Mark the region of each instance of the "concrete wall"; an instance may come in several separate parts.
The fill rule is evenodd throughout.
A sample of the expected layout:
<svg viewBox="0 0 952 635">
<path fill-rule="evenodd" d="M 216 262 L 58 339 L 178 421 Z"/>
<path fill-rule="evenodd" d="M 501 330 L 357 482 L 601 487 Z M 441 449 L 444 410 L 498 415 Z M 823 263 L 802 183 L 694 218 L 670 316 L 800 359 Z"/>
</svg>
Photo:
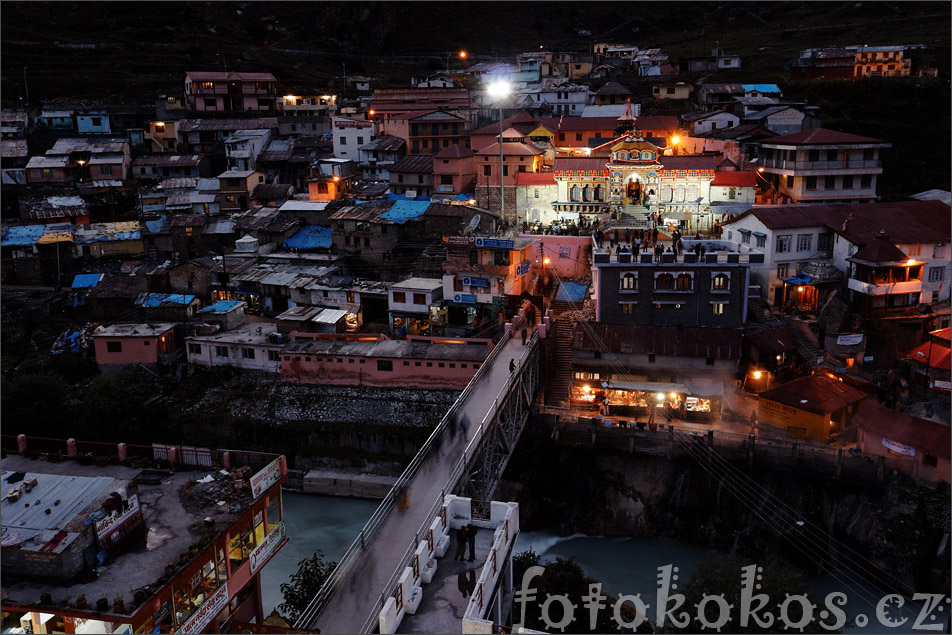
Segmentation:
<svg viewBox="0 0 952 635">
<path fill-rule="evenodd" d="M 353 356 L 289 355 L 282 355 L 281 370 L 282 381 L 301 384 L 319 384 L 416 388 L 458 390 L 463 390 L 475 374 L 481 362 L 443 360 L 376 358 Z M 382 370 L 378 362 L 390 362 L 393 370 Z"/>
<path fill-rule="evenodd" d="M 371 474 L 355 474 L 329 470 L 319 470 L 315 469 L 305 473 L 303 481 L 303 493 L 382 500 L 392 488 L 396 481 L 395 477 L 380 476 Z"/>
</svg>

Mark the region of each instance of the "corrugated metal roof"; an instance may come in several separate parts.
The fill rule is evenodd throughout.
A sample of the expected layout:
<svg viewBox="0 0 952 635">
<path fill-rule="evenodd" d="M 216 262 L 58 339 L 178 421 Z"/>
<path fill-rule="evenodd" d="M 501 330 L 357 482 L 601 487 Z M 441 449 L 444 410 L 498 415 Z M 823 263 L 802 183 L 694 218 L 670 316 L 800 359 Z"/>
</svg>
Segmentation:
<svg viewBox="0 0 952 635">
<path fill-rule="evenodd" d="M 332 243 L 332 234 L 330 228 L 312 225 L 306 225 L 293 236 L 284 241 L 283 245 L 284 249 L 299 250 L 325 249 L 330 247 Z"/>
<path fill-rule="evenodd" d="M 247 305 L 246 303 L 241 301 L 233 301 L 219 300 L 212 304 L 199 310 L 199 313 L 226 313 Z"/>
<path fill-rule="evenodd" d="M 325 309 L 311 319 L 311 322 L 325 324 L 335 324 L 345 317 L 348 313 L 346 310 L 325 308 Z"/>
<path fill-rule="evenodd" d="M 37 244 L 38 240 L 45 233 L 45 226 L 41 225 L 31 225 L 25 226 L 3 227 L 0 233 L 0 246 L 24 246 Z"/>
<path fill-rule="evenodd" d="M 194 295 L 154 293 L 140 293 L 134 302 L 138 306 L 142 306 L 146 308 L 157 308 L 166 303 L 187 305 L 197 300 Z"/>
<path fill-rule="evenodd" d="M 407 155 L 391 167 L 389 171 L 391 174 L 399 172 L 404 173 L 417 173 L 432 174 L 433 159 L 433 155 Z"/>
<path fill-rule="evenodd" d="M 777 136 L 764 142 L 764 146 L 783 145 L 819 145 L 861 143 L 883 143 L 882 140 L 821 128 L 816 128 L 785 135 Z"/>
</svg>

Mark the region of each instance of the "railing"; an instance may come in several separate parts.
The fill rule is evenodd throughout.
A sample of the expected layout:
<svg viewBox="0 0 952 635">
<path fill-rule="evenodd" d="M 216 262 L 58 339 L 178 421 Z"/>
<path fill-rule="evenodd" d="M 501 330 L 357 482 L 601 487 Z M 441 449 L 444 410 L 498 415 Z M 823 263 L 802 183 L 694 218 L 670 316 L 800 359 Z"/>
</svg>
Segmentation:
<svg viewBox="0 0 952 635">
<path fill-rule="evenodd" d="M 430 453 L 437 445 L 448 425 L 452 425 L 465 402 L 488 371 L 491 365 L 511 338 L 511 333 L 505 333 L 480 367 L 470 382 L 450 408 L 367 522 L 357 537 L 342 557 L 328 579 L 296 621 L 295 628 L 309 628 L 324 609 L 332 596 L 356 564 L 367 542 L 373 539 L 377 531 L 397 504 Z M 438 514 L 447 491 L 452 491 L 456 483 L 465 471 L 467 460 L 478 446 L 488 420 L 494 415 L 499 402 L 499 396 L 509 389 L 508 383 L 496 398 L 492 407 L 477 429 L 456 466 L 445 482 L 442 495 L 433 503 L 424 520 L 374 606 L 369 612 L 360 632 L 369 632 L 387 597 L 391 594 L 419 543 L 419 537 L 425 534 Z M 539 339 L 536 332 L 531 341 L 532 346 Z M 519 367 L 524 363 L 520 360 Z M 531 350 L 531 344 L 526 350 Z"/>
<path fill-rule="evenodd" d="M 857 169 L 880 168 L 882 164 L 880 160 L 852 160 L 845 163 L 841 160 L 837 161 L 807 161 L 797 160 L 763 159 L 763 167 L 767 168 L 771 168 L 795 170 L 826 170 L 849 169 Z"/>
</svg>

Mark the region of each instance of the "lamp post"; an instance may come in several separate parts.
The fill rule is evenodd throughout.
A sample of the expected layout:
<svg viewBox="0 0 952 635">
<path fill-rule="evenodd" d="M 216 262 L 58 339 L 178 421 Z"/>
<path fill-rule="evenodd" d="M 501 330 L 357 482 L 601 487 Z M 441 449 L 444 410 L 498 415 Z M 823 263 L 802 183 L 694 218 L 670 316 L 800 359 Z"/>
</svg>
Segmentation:
<svg viewBox="0 0 952 635">
<path fill-rule="evenodd" d="M 497 80 L 488 86 L 488 92 L 491 97 L 499 101 L 499 126 L 500 170 L 499 174 L 500 186 L 500 218 L 505 220 L 504 187 L 504 163 L 503 140 L 503 101 L 505 97 L 509 95 L 511 87 L 507 81 L 503 80 Z"/>
</svg>

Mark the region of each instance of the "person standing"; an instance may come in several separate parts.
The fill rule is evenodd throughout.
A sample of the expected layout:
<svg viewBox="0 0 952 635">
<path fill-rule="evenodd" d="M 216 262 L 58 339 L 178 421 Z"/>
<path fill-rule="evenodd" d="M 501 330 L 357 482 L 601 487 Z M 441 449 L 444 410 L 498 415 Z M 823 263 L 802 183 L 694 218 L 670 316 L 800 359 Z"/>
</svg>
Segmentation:
<svg viewBox="0 0 952 635">
<path fill-rule="evenodd" d="M 475 559 L 475 541 L 477 529 L 471 525 L 467 525 L 467 537 L 469 549 L 469 554 L 468 561 L 472 563 Z"/>
<path fill-rule="evenodd" d="M 514 371 L 516 366 L 515 361 L 516 360 L 512 359 L 510 361 L 509 367 L 511 375 Z"/>
<path fill-rule="evenodd" d="M 626 244 L 630 245 L 631 239 L 631 230 L 628 228 L 626 228 L 624 233 L 625 239 Z"/>
<path fill-rule="evenodd" d="M 468 536 L 468 525 L 465 525 L 456 530 L 457 546 L 453 561 L 464 561 L 465 552 Z"/>
</svg>

